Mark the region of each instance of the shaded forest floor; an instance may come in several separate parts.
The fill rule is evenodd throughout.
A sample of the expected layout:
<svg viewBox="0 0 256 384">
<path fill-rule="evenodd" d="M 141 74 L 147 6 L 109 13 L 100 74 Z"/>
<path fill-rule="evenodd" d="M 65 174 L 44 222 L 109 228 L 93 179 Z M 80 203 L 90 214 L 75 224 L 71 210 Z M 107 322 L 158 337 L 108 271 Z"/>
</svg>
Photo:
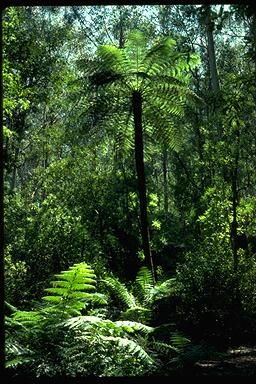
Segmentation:
<svg viewBox="0 0 256 384">
<path fill-rule="evenodd" d="M 194 370 L 194 376 L 236 376 L 249 377 L 256 376 L 256 346 L 250 347 L 241 346 L 233 349 L 229 349 L 224 357 L 211 359 L 201 360 L 195 363 Z"/>
</svg>

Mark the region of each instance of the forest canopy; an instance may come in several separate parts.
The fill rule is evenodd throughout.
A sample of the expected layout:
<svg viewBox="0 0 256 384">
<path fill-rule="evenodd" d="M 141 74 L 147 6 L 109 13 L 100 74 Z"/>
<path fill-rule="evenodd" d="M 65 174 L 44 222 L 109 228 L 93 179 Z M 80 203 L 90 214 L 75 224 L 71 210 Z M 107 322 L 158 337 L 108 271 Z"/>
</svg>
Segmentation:
<svg viewBox="0 0 256 384">
<path fill-rule="evenodd" d="M 2 15 L 3 155 L 5 348 L 7 373 L 13 376 L 25 375 L 53 377 L 183 375 L 194 372 L 196 362 L 201 358 L 217 354 L 239 345 L 256 346 L 256 23 L 255 10 L 248 5 L 188 5 L 22 6 L 5 8 Z"/>
</svg>

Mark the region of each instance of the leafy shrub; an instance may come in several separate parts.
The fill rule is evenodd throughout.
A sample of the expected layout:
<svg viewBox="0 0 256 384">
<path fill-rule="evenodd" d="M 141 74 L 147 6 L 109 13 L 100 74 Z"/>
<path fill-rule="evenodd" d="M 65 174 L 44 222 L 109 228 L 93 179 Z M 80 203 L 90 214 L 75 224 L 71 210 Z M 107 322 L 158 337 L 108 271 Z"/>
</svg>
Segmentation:
<svg viewBox="0 0 256 384">
<path fill-rule="evenodd" d="M 214 248 L 203 249 L 199 247 L 197 253 L 191 252 L 186 254 L 184 263 L 177 268 L 177 292 L 176 321 L 182 323 L 182 329 L 189 334 L 193 333 L 193 337 L 197 340 L 219 344 L 221 347 L 227 345 L 238 330 L 241 323 L 241 309 L 238 304 L 235 293 L 237 288 L 237 276 L 234 275 L 233 266 L 232 254 L 223 252 L 220 245 L 219 249 L 215 244 Z"/>
<path fill-rule="evenodd" d="M 27 271 L 27 267 L 25 261 L 14 261 L 11 252 L 12 250 L 10 245 L 5 247 L 4 256 L 4 280 L 5 286 L 4 288 L 5 300 L 14 304 L 15 305 L 22 305 L 26 294 L 25 280 Z M 21 296 L 21 291 L 23 293 Z"/>
</svg>

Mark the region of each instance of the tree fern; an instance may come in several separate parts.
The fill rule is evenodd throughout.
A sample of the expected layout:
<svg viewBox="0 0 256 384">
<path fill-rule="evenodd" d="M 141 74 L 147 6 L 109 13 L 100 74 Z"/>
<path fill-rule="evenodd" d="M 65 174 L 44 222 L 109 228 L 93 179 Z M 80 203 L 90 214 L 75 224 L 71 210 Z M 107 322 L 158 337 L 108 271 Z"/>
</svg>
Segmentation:
<svg viewBox="0 0 256 384">
<path fill-rule="evenodd" d="M 150 48 L 143 33 L 134 29 L 130 34 L 124 49 L 108 45 L 100 46 L 97 51 L 93 65 L 86 71 L 91 90 L 97 101 L 99 94 L 99 90 L 104 90 L 121 112 L 124 104 L 129 112 L 126 127 L 130 125 L 130 118 L 133 118 L 134 132 L 134 144 L 135 164 L 138 182 L 138 192 L 140 204 L 140 211 L 142 246 L 146 261 L 150 265 L 153 279 L 155 282 L 155 275 L 152 255 L 150 248 L 145 174 L 144 165 L 144 142 L 147 126 L 154 127 L 153 135 L 161 139 L 167 147 L 177 150 L 181 147 L 180 136 L 175 124 L 177 118 L 182 116 L 185 102 L 192 97 L 198 99 L 194 93 L 188 89 L 189 78 L 185 72 L 199 64 L 199 59 L 198 55 L 179 52 L 175 49 L 175 41 L 170 37 L 163 39 Z M 119 131 L 126 128 L 123 124 L 118 123 L 117 136 L 118 143 L 115 147 L 119 148 L 123 146 L 125 136 Z"/>
</svg>

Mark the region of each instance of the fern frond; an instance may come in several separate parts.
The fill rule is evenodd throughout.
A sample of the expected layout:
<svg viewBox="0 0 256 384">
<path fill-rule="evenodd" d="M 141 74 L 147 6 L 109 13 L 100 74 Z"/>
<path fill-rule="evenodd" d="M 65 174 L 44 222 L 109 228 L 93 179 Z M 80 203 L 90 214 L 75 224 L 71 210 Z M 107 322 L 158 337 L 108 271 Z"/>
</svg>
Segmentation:
<svg viewBox="0 0 256 384">
<path fill-rule="evenodd" d="M 115 324 L 120 327 L 125 331 L 129 333 L 133 333 L 136 331 L 141 331 L 144 333 L 148 333 L 152 332 L 154 328 L 141 323 L 140 322 L 123 320 L 124 321 L 115 321 Z"/>
<path fill-rule="evenodd" d="M 152 291 L 153 300 L 161 299 L 162 298 L 167 297 L 176 292 L 176 280 L 175 278 L 171 278 L 166 280 L 160 284 L 157 284 L 154 288 L 153 293 Z"/>
<path fill-rule="evenodd" d="M 17 320 L 16 320 L 11 316 L 5 316 L 5 321 L 6 331 L 8 334 L 9 330 L 13 330 L 12 329 L 18 330 L 22 327 L 25 332 L 27 330 L 26 326 Z"/>
<path fill-rule="evenodd" d="M 146 41 L 145 36 L 141 31 L 137 30 L 132 30 L 134 31 L 131 31 L 128 37 L 125 48 L 125 52 L 128 58 L 129 58 L 130 66 L 131 69 L 130 72 L 134 72 L 136 75 L 140 72 L 146 72 L 140 69 L 140 67 L 141 61 L 145 55 L 146 51 L 146 45 L 147 45 Z"/>
<path fill-rule="evenodd" d="M 103 305 L 107 305 L 108 303 L 108 301 L 106 295 L 105 295 L 101 293 L 96 292 L 94 293 L 90 293 L 90 299 L 92 303 L 100 304 Z"/>
<path fill-rule="evenodd" d="M 81 310 L 85 307 L 85 302 L 99 302 L 102 298 L 93 295 L 92 290 L 95 290 L 96 276 L 91 268 L 85 263 L 79 263 L 72 266 L 67 270 L 55 275 L 58 280 L 50 282 L 53 287 L 44 289 L 52 295 L 42 297 L 43 300 L 55 305 L 51 308 L 43 310 L 47 313 L 56 316 L 58 315 L 64 318 L 66 317 L 79 315 Z"/>
<path fill-rule="evenodd" d="M 146 267 L 144 266 L 139 269 L 139 270 L 136 277 L 135 282 L 140 285 L 143 289 L 147 289 L 149 287 L 154 287 L 152 274 L 151 271 Z"/>
<path fill-rule="evenodd" d="M 116 72 L 109 71 L 103 70 L 105 71 L 95 73 L 89 77 L 89 82 L 90 80 L 91 85 L 98 87 L 114 84 L 119 80 L 120 81 L 124 79 L 123 75 L 119 74 L 114 73 Z"/>
<path fill-rule="evenodd" d="M 152 343 L 153 348 L 158 352 L 163 353 L 174 352 L 175 354 L 179 352 L 179 349 L 174 346 L 163 342 L 157 341 L 154 340 Z"/>
<path fill-rule="evenodd" d="M 4 301 L 4 305 L 13 312 L 18 311 L 18 309 L 6 301 Z"/>
<path fill-rule="evenodd" d="M 145 323 L 148 323 L 151 317 L 152 313 L 150 309 L 144 307 L 138 306 L 130 308 L 129 308 L 121 313 L 121 318 L 125 320 L 138 321 Z"/>
<path fill-rule="evenodd" d="M 8 359 L 5 363 L 5 368 L 15 368 L 19 365 L 23 365 L 31 362 L 31 359 L 27 357 L 20 356 L 13 359 L 9 360 Z"/>
<path fill-rule="evenodd" d="M 63 297 L 59 296 L 43 296 L 42 299 L 49 302 L 59 303 L 63 301 Z"/>
<path fill-rule="evenodd" d="M 136 307 L 136 302 L 135 298 L 132 293 L 129 292 L 125 285 L 120 282 L 117 278 L 112 277 L 108 277 L 101 281 L 111 290 L 111 292 L 119 298 L 121 302 L 129 308 Z"/>
<path fill-rule="evenodd" d="M 96 64 L 98 72 L 99 71 L 104 70 L 116 72 L 114 73 L 121 73 L 125 72 L 131 68 L 131 67 L 123 50 L 111 45 L 102 45 L 104 46 L 99 46 L 96 53 L 98 58 L 97 64 Z"/>
<path fill-rule="evenodd" d="M 180 351 L 181 351 L 188 347 L 191 343 L 191 341 L 190 340 L 179 333 L 178 332 L 174 332 L 171 336 L 170 339 L 173 345 Z"/>
<path fill-rule="evenodd" d="M 196 53 L 188 52 L 179 52 L 176 56 L 175 60 L 173 61 L 173 65 L 169 70 L 167 73 L 170 74 L 176 73 L 176 75 L 178 75 L 183 71 L 189 71 L 189 70 L 194 68 L 200 64 L 200 57 Z"/>
<path fill-rule="evenodd" d="M 173 59 L 174 52 L 174 48 L 176 43 L 171 37 L 167 37 L 159 43 L 153 46 L 148 52 L 145 56 L 143 60 L 143 65 L 147 73 L 151 75 L 158 74 L 163 74 L 163 72 Z"/>
<path fill-rule="evenodd" d="M 29 327 L 35 326 L 33 327 L 38 326 L 39 323 L 44 320 L 44 318 L 42 314 L 38 312 L 34 311 L 17 311 L 12 315 L 12 319 L 20 324 L 24 326 L 31 326 Z"/>
<path fill-rule="evenodd" d="M 57 288 L 59 287 L 53 288 L 46 288 L 45 291 L 48 292 L 57 294 L 61 296 L 63 296 L 67 295 L 68 289 L 67 291 L 68 285 L 64 288 Z"/>
<path fill-rule="evenodd" d="M 81 291 L 90 291 L 95 289 L 96 280 L 95 279 L 96 276 L 91 268 L 86 264 L 82 263 L 72 265 L 67 271 L 63 271 L 59 274 L 54 275 L 57 278 L 61 280 L 52 281 L 51 284 L 54 286 L 51 288 L 46 288 L 45 291 L 56 295 L 52 296 L 47 296 L 43 297 L 44 300 L 49 301 L 53 301 L 58 302 L 65 298 L 82 297 L 90 297 L 90 294 Z M 61 300 L 57 299 L 58 296 L 60 296 Z"/>
<path fill-rule="evenodd" d="M 64 321 L 63 322 L 62 324 L 72 329 L 73 328 L 81 328 L 85 329 L 92 326 L 94 324 L 101 324 L 102 322 L 102 318 L 95 316 L 76 316 Z"/>
<path fill-rule="evenodd" d="M 30 363 L 33 361 L 34 351 L 28 348 L 23 346 L 17 341 L 11 338 L 10 338 L 6 340 L 5 347 L 5 353 L 6 357 L 5 366 L 7 368 L 15 368 L 19 365 L 24 365 L 22 364 Z"/>
<path fill-rule="evenodd" d="M 154 137 L 168 148 L 173 150 L 178 151 L 181 149 L 182 145 L 182 138 L 181 136 L 178 128 L 172 120 L 170 117 L 169 120 L 167 115 L 164 119 L 164 117 L 160 115 L 160 111 L 155 113 L 156 114 L 154 118 L 158 117 L 158 127 L 154 126 Z"/>
<path fill-rule="evenodd" d="M 131 124 L 131 120 L 132 112 L 131 107 L 127 107 L 128 111 L 127 113 L 123 112 L 123 113 L 120 117 L 120 111 L 116 115 L 113 122 L 113 125 L 115 129 L 115 144 L 114 142 L 115 147 L 115 151 L 120 157 L 124 157 L 134 146 L 133 139 L 133 128 Z M 121 117 L 123 114 L 123 118 Z"/>
<path fill-rule="evenodd" d="M 149 365 L 153 365 L 155 362 L 149 355 L 139 344 L 132 340 L 126 338 L 110 336 L 106 336 L 100 335 L 100 338 L 104 341 L 110 341 L 117 344 L 120 348 L 125 350 L 129 353 L 135 356 L 139 359 L 140 359 L 142 364 L 143 363 Z"/>
<path fill-rule="evenodd" d="M 135 291 L 142 304 L 147 304 L 150 302 L 151 298 L 151 293 L 153 289 L 154 285 L 152 274 L 150 270 L 147 267 L 143 266 L 139 270 L 135 279 L 134 291 Z"/>
</svg>

